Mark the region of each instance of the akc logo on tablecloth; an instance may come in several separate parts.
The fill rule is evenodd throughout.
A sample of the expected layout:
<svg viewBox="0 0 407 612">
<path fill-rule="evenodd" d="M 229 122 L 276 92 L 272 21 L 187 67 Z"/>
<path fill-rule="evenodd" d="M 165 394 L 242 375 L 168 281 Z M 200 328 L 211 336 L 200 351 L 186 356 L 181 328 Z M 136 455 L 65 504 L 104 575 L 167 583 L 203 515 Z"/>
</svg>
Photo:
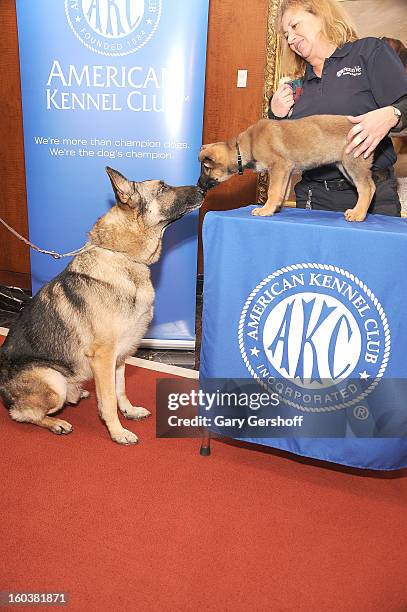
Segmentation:
<svg viewBox="0 0 407 612">
<path fill-rule="evenodd" d="M 77 38 L 89 49 L 97 53 L 107 56 L 123 56 L 137 51 L 149 41 L 157 29 L 161 16 L 162 0 L 65 0 L 65 11 L 69 25 Z"/>
<path fill-rule="evenodd" d="M 278 270 L 260 282 L 250 294 L 241 313 L 238 336 L 241 354 L 249 373 L 268 390 L 277 390 L 285 403 L 298 409 L 311 412 L 325 412 L 349 407 L 363 400 L 377 386 L 387 366 L 390 352 L 390 331 L 385 312 L 378 300 L 365 283 L 349 272 L 335 266 L 316 263 L 298 263 Z"/>
</svg>

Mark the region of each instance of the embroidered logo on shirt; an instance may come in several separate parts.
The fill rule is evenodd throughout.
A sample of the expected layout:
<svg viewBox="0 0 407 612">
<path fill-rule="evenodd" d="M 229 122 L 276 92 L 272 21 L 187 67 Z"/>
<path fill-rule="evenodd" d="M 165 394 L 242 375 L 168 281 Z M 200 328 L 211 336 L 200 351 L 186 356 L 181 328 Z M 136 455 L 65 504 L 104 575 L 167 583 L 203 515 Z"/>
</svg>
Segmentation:
<svg viewBox="0 0 407 612">
<path fill-rule="evenodd" d="M 344 75 L 357 76 L 361 76 L 361 67 L 359 64 L 358 66 L 350 67 L 345 67 L 337 72 L 337 77 L 346 76 Z"/>
</svg>

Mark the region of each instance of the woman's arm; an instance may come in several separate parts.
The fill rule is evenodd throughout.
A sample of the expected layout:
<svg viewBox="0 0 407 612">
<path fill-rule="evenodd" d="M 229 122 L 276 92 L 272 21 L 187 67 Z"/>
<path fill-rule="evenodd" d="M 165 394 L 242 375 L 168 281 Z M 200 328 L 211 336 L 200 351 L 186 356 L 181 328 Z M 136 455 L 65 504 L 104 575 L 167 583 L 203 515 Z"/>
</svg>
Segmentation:
<svg viewBox="0 0 407 612">
<path fill-rule="evenodd" d="M 365 159 L 372 153 L 380 141 L 391 131 L 401 131 L 407 123 L 407 95 L 404 95 L 391 105 L 354 117 L 348 116 L 348 119 L 355 124 L 348 133 L 347 139 L 349 143 L 345 153 L 353 152 L 355 158 L 363 154 Z M 394 108 L 400 109 L 401 117 L 396 116 Z"/>
<path fill-rule="evenodd" d="M 400 121 L 392 131 L 399 132 L 403 130 L 407 125 L 407 95 L 405 95 L 391 105 L 398 109 L 401 113 Z"/>
<path fill-rule="evenodd" d="M 403 65 L 393 49 L 386 43 L 381 40 L 377 39 L 374 51 L 370 55 L 366 67 L 372 95 L 377 105 L 377 109 L 356 117 L 348 117 L 355 124 L 349 132 L 348 139 L 349 143 L 346 152 L 352 152 L 355 157 L 363 154 L 365 158 L 371 154 L 382 139 L 387 135 L 390 130 L 398 129 L 399 119 L 394 112 L 393 105 L 398 108 L 398 104 L 402 104 L 400 111 L 405 114 L 403 99 L 407 96 L 407 76 L 404 71 Z M 402 123 L 405 124 L 405 116 Z"/>
</svg>

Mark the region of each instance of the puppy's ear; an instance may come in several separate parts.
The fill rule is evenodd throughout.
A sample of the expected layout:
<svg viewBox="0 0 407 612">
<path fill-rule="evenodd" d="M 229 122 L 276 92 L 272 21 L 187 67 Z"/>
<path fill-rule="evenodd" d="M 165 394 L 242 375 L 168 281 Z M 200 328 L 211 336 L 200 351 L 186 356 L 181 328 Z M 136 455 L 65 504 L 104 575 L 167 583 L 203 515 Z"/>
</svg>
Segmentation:
<svg viewBox="0 0 407 612">
<path fill-rule="evenodd" d="M 119 172 L 109 167 L 106 167 L 106 171 L 110 179 L 118 204 L 123 204 L 128 206 L 134 208 L 140 203 L 141 197 L 135 186 L 134 182 L 130 181 Z"/>
<path fill-rule="evenodd" d="M 215 166 L 215 162 L 212 158 L 207 156 L 207 154 L 203 154 L 201 158 L 198 160 L 207 168 L 212 168 Z"/>
<path fill-rule="evenodd" d="M 199 161 L 201 162 L 204 160 L 202 159 L 208 158 L 208 154 L 207 150 L 210 145 L 205 145 L 201 147 L 198 157 Z"/>
</svg>

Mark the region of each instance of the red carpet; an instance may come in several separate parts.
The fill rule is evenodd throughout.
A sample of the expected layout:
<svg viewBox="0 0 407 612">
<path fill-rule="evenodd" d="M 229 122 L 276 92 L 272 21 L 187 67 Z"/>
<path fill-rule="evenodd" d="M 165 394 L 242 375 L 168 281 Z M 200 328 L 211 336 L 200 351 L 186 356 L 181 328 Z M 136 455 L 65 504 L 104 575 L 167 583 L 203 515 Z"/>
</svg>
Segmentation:
<svg viewBox="0 0 407 612">
<path fill-rule="evenodd" d="M 1 405 L 0 416 L 2 437 L 1 520 L 0 531 L 1 550 L 0 591 L 67 591 L 70 595 L 70 611 L 183 611 L 364 612 L 406 612 L 406 517 L 407 477 L 405 473 L 380 474 L 335 467 L 252 446 L 213 441 L 211 458 L 200 457 L 198 440 L 173 440 L 155 439 L 155 417 L 143 422 L 127 422 L 126 427 L 138 433 L 141 444 L 125 448 L 113 443 L 98 418 L 94 395 L 77 406 L 64 409 L 63 417 L 75 426 L 72 434 L 60 437 L 34 426 L 12 422 Z M 133 367 L 127 367 L 129 399 L 154 411 L 155 377 L 164 375 Z"/>
</svg>

